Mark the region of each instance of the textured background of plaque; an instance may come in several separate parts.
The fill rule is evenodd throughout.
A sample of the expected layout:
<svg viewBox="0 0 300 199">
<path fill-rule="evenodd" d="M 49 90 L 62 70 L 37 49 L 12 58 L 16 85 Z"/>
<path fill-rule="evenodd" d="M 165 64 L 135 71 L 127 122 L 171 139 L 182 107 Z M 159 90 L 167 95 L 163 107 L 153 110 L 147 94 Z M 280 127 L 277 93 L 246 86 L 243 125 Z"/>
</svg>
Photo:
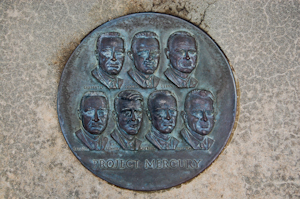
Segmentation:
<svg viewBox="0 0 300 199">
<path fill-rule="evenodd" d="M 0 30 L 0 91 L 0 159 L 0 198 L 35 198 L 39 197 L 76 198 L 96 198 L 101 197 L 128 198 L 157 198 L 168 197 L 189 198 L 197 196 L 204 198 L 299 198 L 300 179 L 299 174 L 300 145 L 299 130 L 299 115 L 300 35 L 299 1 L 211 1 L 155 1 L 113 1 L 109 4 L 100 1 L 80 2 L 76 1 L 14 2 L 1 1 L 0 12 L 1 19 Z M 59 126 L 56 111 L 56 97 L 59 79 L 63 68 L 70 55 L 83 37 L 99 25 L 111 19 L 128 14 L 143 11 L 163 12 L 182 17 L 201 27 L 210 34 L 226 54 L 232 65 L 239 81 L 240 97 L 240 115 L 231 142 L 215 162 L 200 175 L 189 182 L 169 190 L 146 193 L 120 189 L 96 177 L 82 166 L 67 146 Z"/>
</svg>

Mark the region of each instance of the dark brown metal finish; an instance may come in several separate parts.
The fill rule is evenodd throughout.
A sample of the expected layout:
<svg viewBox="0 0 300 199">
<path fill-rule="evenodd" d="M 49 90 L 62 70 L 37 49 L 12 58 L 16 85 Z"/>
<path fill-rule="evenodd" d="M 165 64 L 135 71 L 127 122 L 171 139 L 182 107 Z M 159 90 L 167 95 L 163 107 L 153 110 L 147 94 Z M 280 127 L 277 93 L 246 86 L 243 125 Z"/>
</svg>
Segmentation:
<svg viewBox="0 0 300 199">
<path fill-rule="evenodd" d="M 236 90 L 234 78 L 230 67 L 224 55 L 215 43 L 199 28 L 179 18 L 168 15 L 155 13 L 140 13 L 126 16 L 110 21 L 100 26 L 88 35 L 75 50 L 65 67 L 61 79 L 58 92 L 58 112 L 59 120 L 63 134 L 69 146 L 75 155 L 84 166 L 97 176 L 111 183 L 124 188 L 149 191 L 169 188 L 180 184 L 196 176 L 211 164 L 224 147 L 232 131 L 236 112 Z"/>
</svg>

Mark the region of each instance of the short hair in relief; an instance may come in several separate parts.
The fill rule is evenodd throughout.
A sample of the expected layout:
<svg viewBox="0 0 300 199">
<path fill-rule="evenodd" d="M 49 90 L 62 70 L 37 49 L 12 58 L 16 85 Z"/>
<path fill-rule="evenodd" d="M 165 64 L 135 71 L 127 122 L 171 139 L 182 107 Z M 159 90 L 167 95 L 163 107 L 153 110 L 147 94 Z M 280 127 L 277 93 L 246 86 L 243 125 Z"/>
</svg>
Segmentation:
<svg viewBox="0 0 300 199">
<path fill-rule="evenodd" d="M 142 31 L 144 32 L 139 32 L 135 34 L 132 40 L 131 48 L 133 51 L 133 47 L 137 39 L 144 38 L 152 38 L 157 40 L 158 43 L 158 37 L 156 33 L 149 31 Z"/>
<path fill-rule="evenodd" d="M 167 48 L 169 49 L 170 44 L 173 40 L 175 37 L 179 36 L 183 36 L 190 37 L 195 41 L 195 45 L 197 46 L 195 38 L 189 33 L 185 31 L 179 31 L 172 33 L 169 37 L 167 43 Z"/>
<path fill-rule="evenodd" d="M 170 91 L 166 90 L 158 90 L 156 91 L 155 91 L 149 95 L 148 102 L 148 110 L 151 110 L 153 106 L 153 100 L 154 102 L 157 98 L 162 97 L 172 97 L 170 98 L 174 99 L 176 106 L 177 108 L 177 104 L 176 99 L 172 93 Z"/>
<path fill-rule="evenodd" d="M 104 33 L 99 36 L 97 40 L 97 44 L 96 45 L 97 51 L 99 51 L 102 39 L 105 38 L 119 38 L 123 40 L 121 37 L 120 33 L 116 32 L 106 32 L 108 33 Z"/>
<path fill-rule="evenodd" d="M 196 98 L 207 99 L 211 99 L 213 103 L 214 102 L 214 98 L 211 92 L 206 90 L 204 90 L 196 89 L 191 91 L 187 94 L 184 106 L 185 111 L 188 107 L 188 103 L 192 100 L 190 99 Z"/>
<path fill-rule="evenodd" d="M 108 102 L 107 98 L 107 97 L 104 92 L 98 91 L 89 91 L 85 93 L 84 94 L 82 98 L 81 98 L 79 110 L 81 111 L 82 110 L 82 106 L 84 102 L 84 100 L 88 97 L 102 97 L 106 100 L 104 101 Z M 109 107 L 108 103 L 107 104 L 107 108 Z"/>
<path fill-rule="evenodd" d="M 116 98 L 115 97 L 114 103 L 115 111 L 118 112 L 118 106 L 121 100 L 131 101 L 135 101 L 140 100 L 142 104 L 143 102 L 143 97 L 140 92 L 132 90 L 127 90 L 120 92 Z"/>
</svg>

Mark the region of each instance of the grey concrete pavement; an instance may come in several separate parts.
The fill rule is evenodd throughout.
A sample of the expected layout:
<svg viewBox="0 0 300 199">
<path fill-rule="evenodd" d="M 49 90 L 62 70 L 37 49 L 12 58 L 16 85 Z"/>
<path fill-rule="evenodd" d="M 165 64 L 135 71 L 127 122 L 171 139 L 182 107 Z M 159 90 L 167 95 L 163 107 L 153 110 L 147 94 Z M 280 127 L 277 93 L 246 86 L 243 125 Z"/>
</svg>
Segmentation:
<svg viewBox="0 0 300 199">
<path fill-rule="evenodd" d="M 136 0 L 88 1 L 63 0 L 53 1 L 11 1 L 1 0 L 0 5 L 0 198 L 215 198 L 300 198 L 300 100 L 300 1 L 234 0 L 205 1 L 191 0 L 162 0 L 140 1 Z M 122 189 L 112 185 L 95 176 L 82 166 L 68 147 L 60 130 L 56 110 L 56 97 L 59 80 L 64 66 L 74 49 L 89 32 L 106 21 L 131 13 L 148 11 L 161 12 L 184 18 L 202 28 L 216 41 L 227 56 L 234 70 L 238 81 L 239 101 L 239 117 L 232 139 L 218 159 L 212 165 L 196 178 L 180 186 L 166 190 L 147 193 Z"/>
</svg>

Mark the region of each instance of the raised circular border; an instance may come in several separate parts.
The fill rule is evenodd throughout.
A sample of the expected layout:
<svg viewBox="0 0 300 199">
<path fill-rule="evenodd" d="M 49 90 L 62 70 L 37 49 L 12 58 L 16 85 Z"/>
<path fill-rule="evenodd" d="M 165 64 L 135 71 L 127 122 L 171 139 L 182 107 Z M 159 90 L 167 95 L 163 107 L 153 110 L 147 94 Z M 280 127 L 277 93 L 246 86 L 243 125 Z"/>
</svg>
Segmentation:
<svg viewBox="0 0 300 199">
<path fill-rule="evenodd" d="M 124 188 L 147 191 L 157 190 L 169 188 L 183 183 L 193 178 L 198 175 L 214 161 L 222 151 L 228 140 L 232 131 L 235 120 L 237 105 L 237 97 L 235 81 L 231 68 L 224 54 L 218 46 L 204 31 L 187 21 L 170 15 L 155 13 L 138 13 L 128 15 L 112 20 L 101 25 L 86 36 L 75 50 L 69 59 L 63 71 L 58 90 L 58 94 L 57 107 L 60 125 L 65 138 L 69 146 L 74 154 L 84 166 L 97 176 L 111 183 Z M 90 65 L 91 60 L 95 50 L 87 47 L 93 43 L 98 34 L 109 26 L 119 24 L 127 20 L 132 22 L 135 18 L 139 25 L 143 24 L 143 19 L 148 19 L 157 18 L 160 20 L 156 20 L 157 24 L 155 24 L 155 20 L 152 21 L 153 27 L 155 26 L 164 24 L 166 19 L 170 21 L 178 21 L 179 24 L 183 24 L 185 25 L 184 29 L 191 29 L 196 32 L 198 31 L 202 41 L 200 42 L 204 42 L 213 49 L 214 53 L 218 53 L 217 58 L 219 62 L 225 63 L 225 68 L 229 73 L 228 77 L 230 78 L 232 94 L 231 99 L 231 114 L 223 116 L 220 112 L 223 110 L 219 109 L 219 119 L 226 120 L 228 117 L 227 128 L 227 132 L 224 133 L 224 137 L 216 150 L 210 154 L 214 154 L 212 158 L 209 154 L 209 160 L 204 166 L 186 177 L 180 178 L 176 176 L 178 180 L 175 182 L 173 181 L 168 184 L 159 183 L 159 180 L 152 179 L 153 185 L 144 186 L 149 182 L 143 184 L 138 177 L 140 177 L 132 174 L 132 170 L 129 170 L 129 175 L 125 175 L 124 179 L 113 179 L 109 176 L 115 176 L 117 171 L 109 172 L 104 174 L 103 171 L 96 171 L 89 165 L 89 161 L 85 159 L 85 154 L 74 150 L 74 133 L 78 127 L 78 124 L 74 125 L 74 114 L 76 115 L 78 100 L 77 96 L 81 97 L 85 89 L 81 89 L 78 93 L 74 88 L 74 80 L 70 81 L 71 78 L 78 80 L 83 79 L 94 66 L 78 67 L 80 64 L 85 65 Z M 150 152 L 153 157 L 159 157 L 161 151 Z M 89 54 L 90 58 L 87 60 L 78 60 L 86 54 Z M 118 152 L 105 152 L 114 157 L 118 157 Z M 177 27 L 178 24 L 167 23 L 175 29 L 182 28 L 183 27 Z M 123 182 L 125 178 L 127 180 L 131 178 L 132 182 L 125 184 Z M 87 153 L 95 155 L 96 152 L 92 151 Z M 83 83 L 79 81 L 79 83 L 75 85 L 75 87 Z M 194 156 L 195 151 L 192 151 L 191 157 Z M 136 156 L 136 152 L 135 154 L 127 156 L 132 157 Z M 126 24 L 122 24 L 126 25 L 130 27 L 130 23 Z M 166 46 L 161 44 L 161 51 L 163 50 L 162 46 Z M 221 75 L 221 79 L 227 79 Z M 127 44 L 126 49 L 128 49 L 129 44 Z M 164 176 L 168 176 L 168 171 Z M 92 85 L 90 81 L 88 84 Z M 83 52 L 87 50 L 89 52 Z M 142 178 L 146 176 L 140 176 Z M 169 156 L 170 154 L 165 155 Z"/>
</svg>

